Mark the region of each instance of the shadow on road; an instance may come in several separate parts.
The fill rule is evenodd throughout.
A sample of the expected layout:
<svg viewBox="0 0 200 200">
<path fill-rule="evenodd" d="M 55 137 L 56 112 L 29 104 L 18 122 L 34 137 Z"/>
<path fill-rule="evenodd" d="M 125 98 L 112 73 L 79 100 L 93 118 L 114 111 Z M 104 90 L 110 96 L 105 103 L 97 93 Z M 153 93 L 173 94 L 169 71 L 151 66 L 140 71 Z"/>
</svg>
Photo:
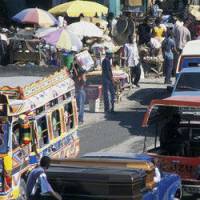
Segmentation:
<svg viewBox="0 0 200 200">
<path fill-rule="evenodd" d="M 129 100 L 138 102 L 142 105 L 149 105 L 151 101 L 151 100 L 156 99 L 160 99 L 165 98 L 169 96 L 169 94 L 165 88 L 147 88 L 145 89 L 141 89 L 135 92 L 130 96 L 128 98 Z"/>
<path fill-rule="evenodd" d="M 143 136 L 147 134 L 150 136 L 152 135 L 152 131 L 148 129 L 148 134 L 146 128 L 142 128 L 142 123 L 144 115 L 144 114 L 146 111 L 146 109 L 144 108 L 134 108 L 133 110 L 129 111 L 122 111 L 116 112 L 113 114 L 108 114 L 106 117 L 107 120 L 110 121 L 118 121 L 120 126 L 127 129 L 130 134 L 132 135 Z"/>
<path fill-rule="evenodd" d="M 142 125 L 143 118 L 146 111 L 146 106 L 148 106 L 153 99 L 160 99 L 165 98 L 169 96 L 169 94 L 165 88 L 145 88 L 147 89 L 142 89 L 135 91 L 132 95 L 128 97 L 129 101 L 135 101 L 139 103 L 140 104 L 139 108 L 134 108 L 134 107 L 128 111 L 120 111 L 113 114 L 106 115 L 106 119 L 109 121 L 118 121 L 120 126 L 129 130 L 127 131 L 132 135 L 142 136 L 146 135 L 151 136 L 153 132 L 153 127 L 147 129 L 141 127 Z"/>
</svg>

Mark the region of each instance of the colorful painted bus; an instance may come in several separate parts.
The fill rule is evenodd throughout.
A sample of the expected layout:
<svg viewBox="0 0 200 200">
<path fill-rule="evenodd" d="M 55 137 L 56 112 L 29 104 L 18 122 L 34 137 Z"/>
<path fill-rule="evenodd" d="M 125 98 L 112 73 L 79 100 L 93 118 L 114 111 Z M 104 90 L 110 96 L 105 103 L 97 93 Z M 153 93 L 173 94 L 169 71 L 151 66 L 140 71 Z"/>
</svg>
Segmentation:
<svg viewBox="0 0 200 200">
<path fill-rule="evenodd" d="M 75 100 L 74 83 L 65 69 L 62 69 L 49 76 L 43 78 L 23 86 L 14 87 L 4 86 L 0 88 L 0 200 L 16 199 L 21 200 L 26 200 L 25 185 L 27 172 L 35 166 L 39 158 L 44 155 L 47 155 L 53 158 L 75 158 L 79 153 L 79 138 L 77 132 L 78 124 L 76 102 Z"/>
</svg>

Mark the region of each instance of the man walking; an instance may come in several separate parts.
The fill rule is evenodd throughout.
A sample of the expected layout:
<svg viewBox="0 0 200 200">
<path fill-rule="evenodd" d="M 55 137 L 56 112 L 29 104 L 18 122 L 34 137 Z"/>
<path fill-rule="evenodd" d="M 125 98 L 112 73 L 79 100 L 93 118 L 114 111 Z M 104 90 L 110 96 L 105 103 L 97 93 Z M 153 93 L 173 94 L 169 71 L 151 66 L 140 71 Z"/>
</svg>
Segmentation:
<svg viewBox="0 0 200 200">
<path fill-rule="evenodd" d="M 191 34 L 188 28 L 187 29 L 187 25 L 185 21 L 183 24 L 181 22 L 177 24 L 174 29 L 174 34 L 176 45 L 177 50 L 179 53 L 180 54 L 181 54 L 183 49 L 185 46 L 187 42 L 191 40 Z"/>
<path fill-rule="evenodd" d="M 138 83 L 139 83 L 140 78 L 141 74 L 141 71 L 139 59 L 139 55 L 136 41 L 134 41 L 132 35 L 130 35 L 128 39 L 128 43 L 125 44 L 124 49 L 124 56 L 126 61 L 126 65 L 129 67 L 130 71 L 130 78 L 131 83 L 135 85 L 136 87 L 140 87 Z M 134 82 L 133 80 L 134 77 Z"/>
<path fill-rule="evenodd" d="M 114 105 L 115 93 L 113 81 L 113 76 L 111 66 L 112 53 L 108 51 L 107 50 L 106 55 L 102 63 L 102 81 L 103 87 L 104 105 L 104 109 L 105 113 L 110 112 L 114 112 Z M 109 92 L 110 94 L 110 99 L 109 96 Z M 110 110 L 110 106 L 111 104 L 111 108 Z"/>
<path fill-rule="evenodd" d="M 77 102 L 79 113 L 78 119 L 79 121 L 79 125 L 83 124 L 84 122 L 84 111 L 86 96 L 85 87 L 86 81 L 86 77 L 84 72 L 82 72 L 77 75 L 77 79 L 75 80 L 76 96 Z"/>
<path fill-rule="evenodd" d="M 40 165 L 31 171 L 28 177 L 27 184 L 27 189 L 26 193 L 27 193 L 28 200 L 36 200 L 41 199 L 42 195 L 46 194 L 50 195 L 54 198 L 58 200 L 62 200 L 62 197 L 57 193 L 53 190 L 47 179 L 46 173 L 45 173 L 48 168 L 49 168 L 50 164 L 50 158 L 46 156 L 43 156 L 40 161 Z"/>
<path fill-rule="evenodd" d="M 173 40 L 173 35 L 172 31 L 169 30 L 166 35 L 166 37 L 163 42 L 162 45 L 163 54 L 164 58 L 164 68 L 165 80 L 164 84 L 171 84 L 171 78 L 173 69 L 174 59 L 174 52 L 176 52 L 175 43 L 174 38 Z"/>
</svg>

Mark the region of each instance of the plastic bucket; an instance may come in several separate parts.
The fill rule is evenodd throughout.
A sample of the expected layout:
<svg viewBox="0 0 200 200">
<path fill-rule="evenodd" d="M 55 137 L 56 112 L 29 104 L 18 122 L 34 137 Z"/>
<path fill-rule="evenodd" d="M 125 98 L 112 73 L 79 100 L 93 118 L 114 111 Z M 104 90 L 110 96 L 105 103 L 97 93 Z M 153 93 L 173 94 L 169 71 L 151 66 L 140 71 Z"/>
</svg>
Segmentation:
<svg viewBox="0 0 200 200">
<path fill-rule="evenodd" d="M 99 98 L 97 99 L 90 99 L 89 102 L 89 111 L 92 112 L 99 112 L 100 110 L 100 99 Z"/>
<path fill-rule="evenodd" d="M 68 70 L 71 70 L 74 59 L 74 56 L 72 54 L 66 53 L 64 54 L 63 55 L 63 62 L 65 66 L 66 66 Z"/>
</svg>

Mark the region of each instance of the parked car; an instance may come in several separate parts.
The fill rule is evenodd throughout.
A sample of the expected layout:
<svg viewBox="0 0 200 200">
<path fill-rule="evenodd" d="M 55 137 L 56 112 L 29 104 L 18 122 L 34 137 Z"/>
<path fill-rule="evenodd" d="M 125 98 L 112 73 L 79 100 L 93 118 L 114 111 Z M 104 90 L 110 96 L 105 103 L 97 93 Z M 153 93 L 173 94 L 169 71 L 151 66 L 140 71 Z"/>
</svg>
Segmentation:
<svg viewBox="0 0 200 200">
<path fill-rule="evenodd" d="M 168 98 L 160 100 L 153 100 L 144 116 L 143 126 L 151 130 L 152 127 L 154 127 L 153 131 L 154 135 L 154 143 L 153 147 L 147 148 L 146 152 L 151 156 L 158 159 L 161 167 L 164 171 L 176 173 L 181 177 L 182 181 L 183 189 L 187 192 L 200 195 L 200 127 L 200 96 L 182 96 L 172 96 Z M 150 139 L 146 136 L 145 139 L 145 144 Z M 176 132 L 174 129 L 175 126 Z"/>
<path fill-rule="evenodd" d="M 189 41 L 184 48 L 179 58 L 178 63 L 176 69 L 176 73 L 179 73 L 182 69 L 192 67 L 200 67 L 200 40 L 191 40 L 193 41 Z"/>
<path fill-rule="evenodd" d="M 195 96 L 200 95 L 200 86 L 199 82 L 200 78 L 200 68 L 192 67 L 190 68 L 185 68 L 181 71 L 179 73 L 177 77 L 177 79 L 175 83 L 173 88 L 172 89 L 172 96 Z"/>
</svg>

